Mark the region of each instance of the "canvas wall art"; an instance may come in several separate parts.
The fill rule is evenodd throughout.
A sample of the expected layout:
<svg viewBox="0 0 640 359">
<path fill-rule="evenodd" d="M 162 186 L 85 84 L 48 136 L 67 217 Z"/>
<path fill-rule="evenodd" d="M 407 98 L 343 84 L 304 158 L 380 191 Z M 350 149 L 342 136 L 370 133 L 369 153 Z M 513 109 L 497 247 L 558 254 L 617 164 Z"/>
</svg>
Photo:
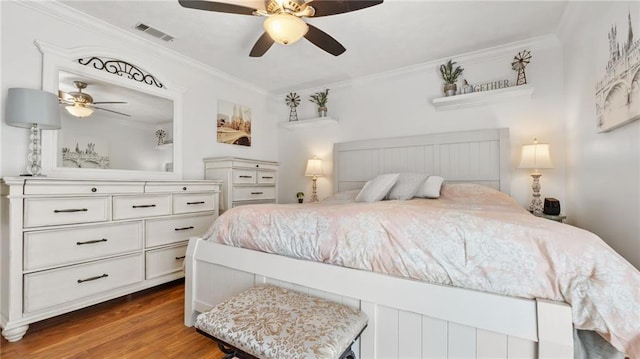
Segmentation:
<svg viewBox="0 0 640 359">
<path fill-rule="evenodd" d="M 249 107 L 222 100 L 218 100 L 217 129 L 217 142 L 222 143 L 246 146 L 251 146 L 251 130 L 252 112 Z"/>
<path fill-rule="evenodd" d="M 596 107 L 598 132 L 606 132 L 636 120 L 640 119 L 640 39 L 634 38 L 631 13 L 629 11 L 626 25 L 619 27 L 615 24 L 610 28 L 608 36 L 609 46 L 609 57 L 605 70 L 605 75 L 596 83 Z"/>
<path fill-rule="evenodd" d="M 109 152 L 108 142 L 103 140 L 91 137 L 79 137 L 65 142 L 62 151 L 63 167 L 86 168 L 100 168 L 105 169 L 110 167 Z"/>
</svg>

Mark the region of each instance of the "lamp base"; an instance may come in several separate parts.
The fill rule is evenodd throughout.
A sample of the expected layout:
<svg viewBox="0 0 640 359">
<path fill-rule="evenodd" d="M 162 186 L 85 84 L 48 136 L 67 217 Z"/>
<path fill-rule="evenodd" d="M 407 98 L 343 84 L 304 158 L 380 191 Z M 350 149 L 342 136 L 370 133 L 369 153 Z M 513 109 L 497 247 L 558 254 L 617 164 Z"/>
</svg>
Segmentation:
<svg viewBox="0 0 640 359">
<path fill-rule="evenodd" d="M 531 174 L 533 179 L 532 184 L 532 195 L 531 202 L 529 207 L 529 211 L 536 216 L 542 216 L 543 212 L 543 203 L 540 197 L 540 190 L 541 188 L 539 180 L 541 176 L 540 172 Z"/>
<path fill-rule="evenodd" d="M 312 181 L 312 193 L 311 202 L 318 202 L 319 200 L 317 194 L 317 177 L 315 176 L 313 176 Z"/>
</svg>

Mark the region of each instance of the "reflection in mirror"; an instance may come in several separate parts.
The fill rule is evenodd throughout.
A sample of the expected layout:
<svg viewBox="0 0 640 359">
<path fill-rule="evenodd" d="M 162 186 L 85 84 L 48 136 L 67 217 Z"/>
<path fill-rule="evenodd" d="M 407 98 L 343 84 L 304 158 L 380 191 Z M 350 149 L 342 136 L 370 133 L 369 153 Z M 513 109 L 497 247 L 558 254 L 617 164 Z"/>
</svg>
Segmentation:
<svg viewBox="0 0 640 359">
<path fill-rule="evenodd" d="M 58 131 L 57 146 L 57 167 L 78 168 L 94 168 L 145 171 L 173 171 L 173 150 L 174 112 L 172 100 L 89 77 L 65 71 L 59 71 L 59 92 L 62 129 Z"/>
</svg>

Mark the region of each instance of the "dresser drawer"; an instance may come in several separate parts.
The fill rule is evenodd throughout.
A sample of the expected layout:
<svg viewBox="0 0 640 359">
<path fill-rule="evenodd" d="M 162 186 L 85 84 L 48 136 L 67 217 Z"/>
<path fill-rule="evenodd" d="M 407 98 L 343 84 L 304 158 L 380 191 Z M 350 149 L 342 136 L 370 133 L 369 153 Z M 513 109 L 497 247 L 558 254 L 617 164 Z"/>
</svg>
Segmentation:
<svg viewBox="0 0 640 359">
<path fill-rule="evenodd" d="M 153 195 L 131 196 L 113 196 L 113 216 L 114 220 L 166 215 L 171 214 L 171 196 L 167 194 L 168 195 Z"/>
<path fill-rule="evenodd" d="M 146 278 L 150 279 L 177 272 L 183 272 L 183 264 L 187 247 L 186 243 L 185 245 L 148 251 L 146 253 Z"/>
<path fill-rule="evenodd" d="M 109 220 L 109 197 L 72 197 L 70 198 L 29 198 L 24 200 L 24 227 L 28 228 L 35 227 L 53 225 L 71 224 L 97 222 Z"/>
<path fill-rule="evenodd" d="M 47 179 L 41 180 L 34 179 L 25 181 L 24 194 L 29 195 L 73 195 L 102 194 L 143 193 L 145 185 L 141 182 L 117 182 L 85 181 L 53 180 Z"/>
<path fill-rule="evenodd" d="M 258 171 L 257 172 L 257 183 L 260 184 L 275 184 L 277 179 L 276 174 L 276 172 Z"/>
<path fill-rule="evenodd" d="M 174 193 L 181 192 L 185 193 L 190 192 L 219 191 L 219 182 L 212 182 L 208 183 L 202 182 L 178 182 L 174 183 L 170 182 L 162 182 L 158 183 L 147 183 L 145 187 L 145 193 L 167 193 L 172 192 Z"/>
<path fill-rule="evenodd" d="M 24 276 L 24 312 L 32 312 L 62 304 L 139 282 L 143 281 L 143 259 L 142 254 L 122 257 L 46 271 L 28 274 Z"/>
<path fill-rule="evenodd" d="M 257 171 L 253 170 L 234 169 L 232 172 L 232 182 L 235 184 L 253 184 L 257 183 Z"/>
<path fill-rule="evenodd" d="M 173 194 L 173 214 L 179 214 L 209 211 L 213 211 L 217 208 L 217 204 L 215 200 L 217 196 L 216 193 L 199 193 L 195 194 Z"/>
<path fill-rule="evenodd" d="M 78 228 L 33 232 L 25 232 L 24 237 L 24 270 L 35 270 L 60 265 L 67 265 L 82 261 L 120 254 L 142 249 L 143 228 L 142 221 L 105 225 L 98 225 Z"/>
<path fill-rule="evenodd" d="M 274 162 L 266 162 L 250 160 L 234 159 L 232 162 L 232 166 L 236 168 L 244 167 L 250 169 L 266 169 L 276 171 L 278 168 L 278 164 Z"/>
<path fill-rule="evenodd" d="M 233 197 L 234 201 L 252 200 L 275 199 L 275 187 L 263 186 L 256 186 L 252 187 L 233 187 Z"/>
<path fill-rule="evenodd" d="M 169 218 L 157 219 L 151 219 L 146 221 L 146 246 L 149 247 L 174 243 L 188 240 L 190 237 L 199 236 L 205 233 L 214 221 L 216 216 L 213 214 L 190 216 L 181 216 Z"/>
</svg>

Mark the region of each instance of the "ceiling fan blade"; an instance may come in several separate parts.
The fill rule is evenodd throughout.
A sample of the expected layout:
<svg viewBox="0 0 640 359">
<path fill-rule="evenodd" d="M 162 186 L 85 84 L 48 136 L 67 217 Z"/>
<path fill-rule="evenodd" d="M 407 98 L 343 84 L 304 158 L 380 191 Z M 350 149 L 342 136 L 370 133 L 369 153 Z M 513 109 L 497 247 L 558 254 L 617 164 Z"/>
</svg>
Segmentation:
<svg viewBox="0 0 640 359">
<path fill-rule="evenodd" d="M 111 112 L 117 114 L 128 117 L 131 117 L 131 115 L 124 113 L 108 109 L 100 107 L 95 106 L 91 105 L 93 106 L 88 106 L 94 109 Z"/>
<path fill-rule="evenodd" d="M 347 50 L 339 42 L 325 32 L 310 24 L 308 24 L 309 29 L 308 30 L 304 37 L 312 43 L 323 50 L 335 56 L 339 56 Z"/>
<path fill-rule="evenodd" d="M 264 55 L 274 43 L 274 40 L 269 36 L 267 32 L 264 32 L 261 36 L 256 42 L 250 52 L 249 57 L 260 57 Z"/>
<path fill-rule="evenodd" d="M 383 0 L 313 0 L 313 1 L 306 3 L 315 9 L 315 15 L 312 17 L 318 17 L 339 14 L 363 9 L 383 3 Z"/>
<path fill-rule="evenodd" d="M 98 102 L 93 102 L 93 104 L 127 104 L 127 102 L 119 101 L 102 101 Z"/>
<path fill-rule="evenodd" d="M 72 102 L 76 99 L 72 95 L 63 91 L 59 90 L 58 93 L 58 97 L 60 101 L 68 102 Z"/>
<path fill-rule="evenodd" d="M 216 2 L 199 0 L 178 0 L 179 4 L 183 7 L 192 9 L 209 11 L 226 13 L 246 15 L 253 15 L 256 9 L 251 8 L 239 5 L 232 4 L 220 2 Z"/>
</svg>

